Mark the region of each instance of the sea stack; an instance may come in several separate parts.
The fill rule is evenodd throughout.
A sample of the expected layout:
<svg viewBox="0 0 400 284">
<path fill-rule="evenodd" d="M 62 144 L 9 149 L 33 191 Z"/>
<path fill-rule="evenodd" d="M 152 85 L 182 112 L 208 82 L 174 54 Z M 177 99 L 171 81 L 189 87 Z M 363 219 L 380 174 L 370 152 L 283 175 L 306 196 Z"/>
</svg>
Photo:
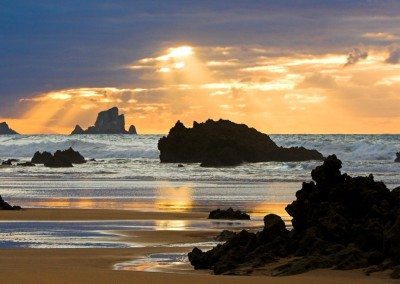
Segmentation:
<svg viewBox="0 0 400 284">
<path fill-rule="evenodd" d="M 85 130 L 77 124 L 74 129 L 71 133 L 71 135 L 80 134 L 137 134 L 135 126 L 131 125 L 128 132 L 125 129 L 125 119 L 124 114 L 119 114 L 119 111 L 117 107 L 114 107 L 105 111 L 101 111 L 98 115 L 96 121 L 94 125 Z"/>
<path fill-rule="evenodd" d="M 10 128 L 6 122 L 1 122 L 0 125 L 0 135 L 14 135 L 18 134 L 17 132 Z"/>
<path fill-rule="evenodd" d="M 278 146 L 271 140 L 269 136 L 258 131 L 243 124 L 237 124 L 228 120 L 223 120 L 215 121 L 210 119 L 203 123 L 194 122 L 193 128 L 186 128 L 179 120 L 170 131 L 168 136 L 161 138 L 158 143 L 158 148 L 160 151 L 160 161 L 164 163 L 201 163 L 201 166 L 207 167 L 234 166 L 246 162 L 291 161 L 323 160 L 323 155 L 316 150 L 310 150 L 300 147 L 283 148 Z"/>
</svg>

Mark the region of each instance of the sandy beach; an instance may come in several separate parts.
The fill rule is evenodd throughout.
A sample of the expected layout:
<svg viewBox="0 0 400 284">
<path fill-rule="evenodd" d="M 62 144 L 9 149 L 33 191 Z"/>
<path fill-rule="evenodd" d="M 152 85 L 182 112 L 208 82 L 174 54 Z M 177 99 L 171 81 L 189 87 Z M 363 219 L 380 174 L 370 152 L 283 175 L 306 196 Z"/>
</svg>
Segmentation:
<svg viewBox="0 0 400 284">
<path fill-rule="evenodd" d="M 140 258 L 153 253 L 179 252 L 184 253 L 192 249 L 184 246 L 180 247 L 157 246 L 158 244 L 181 243 L 190 243 L 210 240 L 215 233 L 211 231 L 198 232 L 186 231 L 161 230 L 136 232 L 123 231 L 117 232 L 127 241 L 131 240 L 140 243 L 147 243 L 146 247 L 115 249 L 111 248 L 79 249 L 0 249 L 0 274 L 7 279 L 7 283 L 147 283 L 241 283 L 245 282 L 250 283 L 345 283 L 397 283 L 400 282 L 388 279 L 387 273 L 381 273 L 367 277 L 359 270 L 352 271 L 318 270 L 299 275 L 287 277 L 275 277 L 263 276 L 263 270 L 257 270 L 257 276 L 218 276 L 212 275 L 207 271 L 193 271 L 188 264 L 186 269 L 178 273 L 113 270 L 115 264 Z M 149 213 L 121 210 L 85 210 L 51 209 L 26 209 L 19 212 L 1 212 L 0 217 L 2 221 L 10 220 L 15 221 L 30 220 L 34 221 L 57 220 L 103 220 L 138 219 L 166 220 L 170 219 L 191 220 L 198 218 L 204 218 L 206 214 L 180 213 L 161 213 L 153 212 Z"/>
</svg>

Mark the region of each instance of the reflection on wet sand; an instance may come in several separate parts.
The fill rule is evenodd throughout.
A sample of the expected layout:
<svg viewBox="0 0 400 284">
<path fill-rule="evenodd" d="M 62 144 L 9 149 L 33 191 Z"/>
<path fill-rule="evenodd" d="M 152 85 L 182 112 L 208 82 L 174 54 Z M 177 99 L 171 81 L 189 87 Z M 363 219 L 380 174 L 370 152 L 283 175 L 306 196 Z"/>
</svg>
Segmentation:
<svg viewBox="0 0 400 284">
<path fill-rule="evenodd" d="M 193 206 L 193 199 L 192 194 L 193 190 L 192 187 L 186 186 L 182 186 L 180 187 L 162 187 L 157 189 L 156 194 L 155 206 L 158 210 L 163 211 L 186 212 L 191 210 Z"/>
</svg>

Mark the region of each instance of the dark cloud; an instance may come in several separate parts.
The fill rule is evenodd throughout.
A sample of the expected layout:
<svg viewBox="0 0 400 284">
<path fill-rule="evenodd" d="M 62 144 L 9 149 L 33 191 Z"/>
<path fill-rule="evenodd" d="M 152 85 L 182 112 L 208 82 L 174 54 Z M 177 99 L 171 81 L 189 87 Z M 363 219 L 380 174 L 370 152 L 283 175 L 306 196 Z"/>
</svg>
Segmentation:
<svg viewBox="0 0 400 284">
<path fill-rule="evenodd" d="M 396 49 L 392 49 L 392 50 L 389 55 L 389 57 L 384 61 L 387 63 L 392 64 L 396 64 L 400 63 L 400 48 L 394 48 Z"/>
<path fill-rule="evenodd" d="M 368 57 L 368 52 L 360 49 L 359 48 L 355 48 L 348 54 L 347 61 L 344 66 L 348 66 L 353 65 L 360 61 L 360 60 L 365 59 Z"/>
</svg>

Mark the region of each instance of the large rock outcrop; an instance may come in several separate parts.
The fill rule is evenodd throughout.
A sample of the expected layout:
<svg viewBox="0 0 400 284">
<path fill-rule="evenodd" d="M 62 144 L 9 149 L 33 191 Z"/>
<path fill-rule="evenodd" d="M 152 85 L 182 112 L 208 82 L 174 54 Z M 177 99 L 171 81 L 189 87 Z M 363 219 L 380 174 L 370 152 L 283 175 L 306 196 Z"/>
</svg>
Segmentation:
<svg viewBox="0 0 400 284">
<path fill-rule="evenodd" d="M 10 128 L 6 122 L 1 122 L 0 125 L 0 135 L 14 135 L 18 134 L 17 132 Z"/>
<path fill-rule="evenodd" d="M 293 229 L 289 231 L 285 228 L 285 224 L 279 216 L 271 214 L 264 217 L 264 229 L 256 234 L 244 230 L 231 238 L 225 243 L 205 252 L 195 247 L 189 254 L 189 260 L 196 269 L 212 269 L 215 274 L 236 274 L 249 273 L 252 269 L 281 259 L 282 265 L 276 266 L 271 274 L 276 276 L 296 274 L 319 268 L 352 269 L 367 268 L 366 273 L 394 268 L 393 277 L 400 277 L 400 273 L 395 273 L 400 264 L 400 187 L 390 191 L 383 182 L 376 182 L 372 175 L 365 177 L 351 177 L 340 172 L 342 162 L 334 155 L 326 158 L 323 164 L 315 168 L 311 174 L 313 181 L 303 183 L 302 188 L 296 194 L 296 200 L 286 207 L 286 211 L 293 217 L 292 222 Z M 285 264 L 282 259 L 288 259 Z"/>
<path fill-rule="evenodd" d="M 131 125 L 128 132 L 125 129 L 125 119 L 124 114 L 119 114 L 119 111 L 117 106 L 105 111 L 101 111 L 98 115 L 94 126 L 90 126 L 88 129 L 84 130 L 77 124 L 74 129 L 71 133 L 71 135 L 78 134 L 137 134 L 135 126 Z"/>
<path fill-rule="evenodd" d="M 322 160 L 323 158 L 322 154 L 315 150 L 310 150 L 300 147 L 283 148 L 278 146 L 271 140 L 269 136 L 258 131 L 243 124 L 237 124 L 227 120 L 220 120 L 218 121 L 208 120 L 203 123 L 194 122 L 193 128 L 186 128 L 179 120 L 170 131 L 168 136 L 161 138 L 158 143 L 158 148 L 160 151 L 160 158 L 161 162 L 177 163 L 200 163 L 204 167 L 232 166 L 247 162 L 289 161 Z"/>
</svg>

